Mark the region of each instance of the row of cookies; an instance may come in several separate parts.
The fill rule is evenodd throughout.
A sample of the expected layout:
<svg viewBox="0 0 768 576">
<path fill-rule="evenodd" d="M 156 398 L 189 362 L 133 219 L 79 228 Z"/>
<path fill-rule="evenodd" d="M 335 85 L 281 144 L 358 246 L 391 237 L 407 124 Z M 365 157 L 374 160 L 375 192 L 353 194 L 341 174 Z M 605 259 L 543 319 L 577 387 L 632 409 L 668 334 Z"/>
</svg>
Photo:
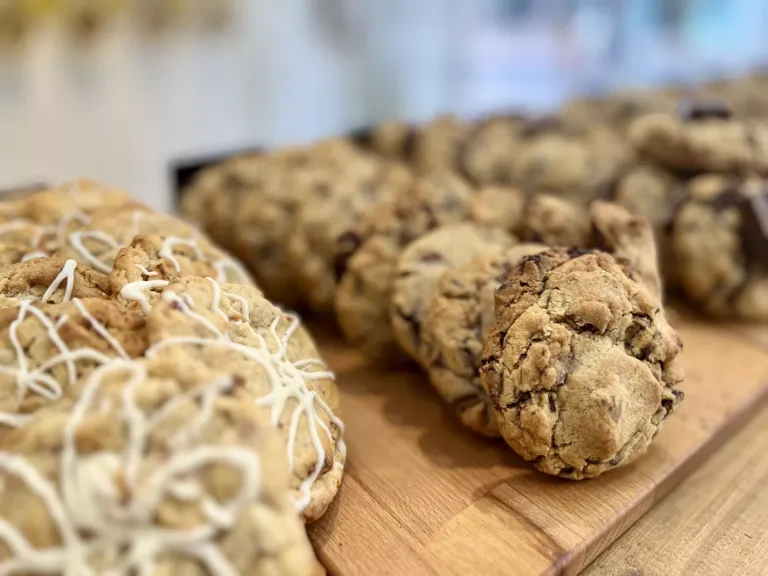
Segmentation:
<svg viewBox="0 0 768 576">
<path fill-rule="evenodd" d="M 0 279 L 0 573 L 52 573 L 318 574 L 322 573 L 302 525 L 321 516 L 339 489 L 345 457 L 342 423 L 338 420 L 338 391 L 311 338 L 295 316 L 284 312 L 267 301 L 242 268 L 191 225 L 148 209 L 121 192 L 83 181 L 4 202 L 1 229 L 3 263 Z"/>
<path fill-rule="evenodd" d="M 376 161 L 353 151 L 347 165 L 333 165 L 333 178 L 320 199 L 297 184 L 325 160 L 315 157 L 289 175 L 284 193 L 302 206 L 299 211 L 318 215 L 317 233 L 326 235 L 327 257 L 308 264 L 317 278 L 325 278 L 329 300 L 309 300 L 320 311 L 333 304 L 339 325 L 347 338 L 367 352 L 391 362 L 404 354 L 416 360 L 427 372 L 435 388 L 469 428 L 487 436 L 504 435 L 512 447 L 526 457 L 536 459 L 541 470 L 571 478 L 583 478 L 631 461 L 645 450 L 659 424 L 683 397 L 674 387 L 682 380 L 678 359 L 681 343 L 664 319 L 654 237 L 650 224 L 612 203 L 593 202 L 586 206 L 552 194 L 527 195 L 512 187 L 474 188 L 454 172 L 440 168 L 411 174 L 410 182 L 352 215 L 339 214 L 355 195 L 365 198 L 369 195 L 356 187 L 338 193 L 347 172 L 355 170 L 355 157 L 366 164 Z M 554 408 L 546 417 L 551 429 L 573 437 L 571 455 L 562 455 L 554 447 L 551 454 L 525 452 L 515 440 L 512 426 L 498 419 L 508 416 L 513 386 L 539 387 L 531 377 L 489 395 L 481 382 L 482 351 L 495 324 L 494 293 L 526 257 L 553 246 L 568 246 L 565 260 L 552 269 L 586 266 L 590 271 L 575 289 L 574 298 L 605 276 L 616 297 L 616 319 L 600 325 L 599 338 L 585 325 L 570 326 L 560 318 L 552 322 L 572 329 L 575 341 L 584 341 L 576 355 L 559 363 L 558 387 L 579 365 L 602 373 L 603 387 L 565 387 L 562 407 L 553 381 L 541 395 L 551 395 Z M 186 193 L 185 208 L 194 207 L 235 202 L 233 213 L 244 212 L 247 199 L 266 212 L 271 208 L 259 187 L 244 189 L 239 199 L 225 188 L 211 191 L 197 186 Z M 595 395 L 605 394 L 589 417 L 602 425 L 596 429 L 559 421 L 557 417 L 593 400 Z M 301 217 L 285 224 L 288 245 L 309 234 Z M 290 278 L 292 264 L 300 269 L 305 260 L 285 258 L 279 272 Z M 275 270 L 258 260 L 253 269 L 260 280 Z M 206 171 L 204 178 L 237 168 L 236 161 Z M 398 170 L 401 166 L 379 159 L 379 170 Z M 615 254 L 621 265 L 604 253 L 581 253 L 593 247 Z M 269 171 L 270 156 L 261 156 L 255 161 Z M 232 234 L 243 236 L 254 232 L 230 227 Z M 637 382 L 625 378 L 624 370 L 637 376 Z M 493 406 L 498 398 L 505 398 L 505 406 Z M 608 364 L 601 359 L 612 350 Z M 586 292 L 594 299 L 603 295 Z"/>
</svg>

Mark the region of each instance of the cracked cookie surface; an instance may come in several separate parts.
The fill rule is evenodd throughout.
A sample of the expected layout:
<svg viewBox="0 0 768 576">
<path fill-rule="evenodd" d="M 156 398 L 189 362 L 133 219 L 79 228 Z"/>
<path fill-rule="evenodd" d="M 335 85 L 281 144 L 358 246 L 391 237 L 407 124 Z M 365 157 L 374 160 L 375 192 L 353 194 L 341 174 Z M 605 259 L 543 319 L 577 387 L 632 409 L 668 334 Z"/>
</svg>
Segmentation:
<svg viewBox="0 0 768 576">
<path fill-rule="evenodd" d="M 420 354 L 423 324 L 429 305 L 441 276 L 449 270 L 466 264 L 485 253 L 511 246 L 516 240 L 504 231 L 468 223 L 461 223 L 442 227 L 419 238 L 407 246 L 398 259 L 391 304 L 391 321 L 396 340 L 403 350 L 413 359 L 420 363 L 426 364 Z"/>
<path fill-rule="evenodd" d="M 420 354 L 432 385 L 455 412 L 460 423 L 474 431 L 487 436 L 499 436 L 499 431 L 492 405 L 480 382 L 480 368 L 484 341 L 494 322 L 494 293 L 506 277 L 524 256 L 547 250 L 545 245 L 525 243 L 506 249 L 496 248 L 464 265 L 448 271 L 439 280 L 423 323 Z"/>
<path fill-rule="evenodd" d="M 573 479 L 593 477 L 615 467 L 626 465 L 644 453 L 663 420 L 675 409 L 683 395 L 675 387 L 682 381 L 681 342 L 678 335 L 669 327 L 659 301 L 627 273 L 609 254 L 589 251 L 557 249 L 524 258 L 496 294 L 496 322 L 485 344 L 480 378 L 495 407 L 501 435 L 516 452 L 546 473 Z"/>
</svg>

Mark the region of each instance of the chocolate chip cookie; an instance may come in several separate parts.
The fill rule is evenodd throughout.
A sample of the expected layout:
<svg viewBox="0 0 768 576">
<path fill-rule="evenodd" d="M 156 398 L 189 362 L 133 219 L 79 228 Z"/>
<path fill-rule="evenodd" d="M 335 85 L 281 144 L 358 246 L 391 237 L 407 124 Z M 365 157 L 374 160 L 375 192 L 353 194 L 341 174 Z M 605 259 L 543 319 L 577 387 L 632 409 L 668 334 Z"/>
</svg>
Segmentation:
<svg viewBox="0 0 768 576">
<path fill-rule="evenodd" d="M 448 114 L 438 116 L 418 128 L 413 145 L 412 162 L 417 171 L 428 173 L 434 170 L 456 170 L 460 151 L 467 134 L 471 126 L 456 116 Z"/>
<path fill-rule="evenodd" d="M 676 408 L 683 395 L 675 388 L 684 379 L 680 363 L 681 340 L 667 322 L 660 302 L 607 253 L 558 249 L 524 258 L 496 294 L 496 321 L 484 347 L 480 379 L 494 405 L 501 434 L 515 451 L 545 473 L 572 479 L 593 477 L 618 466 L 626 465 L 644 453 L 663 420 Z"/>
<path fill-rule="evenodd" d="M 612 131 L 598 127 L 584 132 L 575 131 L 564 126 L 558 120 L 544 120 L 531 122 L 529 127 L 521 131 L 524 142 L 514 160 L 514 184 L 531 193 L 550 193 L 584 203 L 596 198 L 607 182 L 611 181 L 631 158 L 628 146 Z"/>
<path fill-rule="evenodd" d="M 370 210 L 356 230 L 340 239 L 341 247 L 336 269 L 341 279 L 335 295 L 334 307 L 339 325 L 346 338 L 372 356 L 382 358 L 395 358 L 403 356 L 395 342 L 389 315 L 389 311 L 398 258 L 403 249 L 416 238 L 442 225 L 464 221 L 468 219 L 468 202 L 474 191 L 460 178 L 449 171 L 438 171 L 416 180 L 413 186 L 393 201 Z"/>
<path fill-rule="evenodd" d="M 294 230 L 288 241 L 287 252 L 296 273 L 297 281 L 303 296 L 314 310 L 322 312 L 332 310 L 334 296 L 339 279 L 336 270 L 339 246 L 338 239 L 352 233 L 361 218 L 375 206 L 390 201 L 412 184 L 412 173 L 402 165 L 386 162 L 374 162 L 366 165 L 367 169 L 343 172 L 335 171 L 329 177 L 328 196 L 304 202 L 297 213 Z"/>
<path fill-rule="evenodd" d="M 502 230 L 482 227 L 472 223 L 460 223 L 442 227 L 417 239 L 405 248 L 398 259 L 392 292 L 391 309 L 391 321 L 396 341 L 411 358 L 425 366 L 425 360 L 420 356 L 422 329 L 429 305 L 441 276 L 451 269 L 459 267 L 488 252 L 509 247 L 516 242 L 514 238 Z"/>
<path fill-rule="evenodd" d="M 494 115 L 480 121 L 468 134 L 459 152 L 459 167 L 462 172 L 470 181 L 479 186 L 508 186 L 514 182 L 514 160 L 521 147 L 520 130 L 525 121 L 523 116 L 510 114 L 511 115 Z"/>
<path fill-rule="evenodd" d="M 638 119 L 629 129 L 629 137 L 639 155 L 669 170 L 685 175 L 707 172 L 738 174 L 746 174 L 750 172 L 765 173 L 768 169 L 768 123 L 760 120 L 745 121 L 734 118 L 731 110 L 724 102 L 698 101 L 685 104 L 677 116 L 666 114 L 653 114 Z"/>
<path fill-rule="evenodd" d="M 473 431 L 488 436 L 499 436 L 499 431 L 492 405 L 480 382 L 480 368 L 484 340 L 494 322 L 494 292 L 523 257 L 546 250 L 547 246 L 525 243 L 506 249 L 496 248 L 478 257 L 468 264 L 451 269 L 441 276 L 423 322 L 420 354 L 431 383 L 443 398 L 455 411 L 459 421 Z"/>
<path fill-rule="evenodd" d="M 768 201 L 765 181 L 758 177 L 745 179 L 706 174 L 688 182 L 688 199 L 679 208 L 671 228 L 671 241 L 680 287 L 691 302 L 711 315 L 762 321 L 768 319 L 768 240 L 766 236 L 765 214 Z"/>
</svg>

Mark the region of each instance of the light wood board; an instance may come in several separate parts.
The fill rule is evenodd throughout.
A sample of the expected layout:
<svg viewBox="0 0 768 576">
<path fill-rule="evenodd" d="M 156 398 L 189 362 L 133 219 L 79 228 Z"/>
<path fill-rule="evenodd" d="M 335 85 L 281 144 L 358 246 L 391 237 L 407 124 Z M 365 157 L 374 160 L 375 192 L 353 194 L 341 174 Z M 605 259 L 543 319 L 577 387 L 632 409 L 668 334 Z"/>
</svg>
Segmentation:
<svg viewBox="0 0 768 576">
<path fill-rule="evenodd" d="M 768 407 L 764 407 L 761 412 L 689 477 L 684 480 L 586 569 L 584 576 L 674 576 L 682 574 L 757 576 L 768 574 Z"/>
<path fill-rule="evenodd" d="M 322 351 L 337 375 L 342 393 L 343 418 L 347 426 L 348 462 L 341 492 L 325 517 L 308 528 L 320 559 L 333 576 L 450 574 L 454 575 L 577 574 L 644 514 L 657 501 L 746 423 L 768 397 L 768 353 L 747 331 L 688 318 L 673 322 L 683 335 L 688 376 L 683 388 L 687 396 L 679 411 L 669 419 L 647 454 L 640 461 L 591 481 L 570 482 L 538 474 L 500 441 L 484 440 L 461 429 L 444 409 L 421 372 L 372 366 L 361 355 L 326 336 Z"/>
</svg>

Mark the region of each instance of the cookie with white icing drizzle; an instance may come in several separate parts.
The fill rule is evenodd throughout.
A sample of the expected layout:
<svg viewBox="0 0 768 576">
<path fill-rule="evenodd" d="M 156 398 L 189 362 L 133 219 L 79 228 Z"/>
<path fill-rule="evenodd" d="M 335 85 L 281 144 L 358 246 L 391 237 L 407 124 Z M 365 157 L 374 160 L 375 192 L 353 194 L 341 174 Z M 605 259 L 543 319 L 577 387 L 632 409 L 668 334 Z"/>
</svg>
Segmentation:
<svg viewBox="0 0 768 576">
<path fill-rule="evenodd" d="M 309 521 L 323 514 L 339 488 L 345 457 L 345 447 L 342 437 L 343 425 L 337 417 L 339 398 L 333 375 L 322 361 L 309 335 L 301 326 L 298 318 L 271 305 L 253 286 L 220 284 L 211 278 L 186 277 L 177 279 L 165 287 L 162 297 L 151 309 L 147 317 L 147 328 L 150 346 L 146 354 L 151 358 L 169 348 L 184 351 L 188 357 L 211 367 L 226 367 L 227 371 L 241 379 L 243 388 L 283 434 L 287 446 L 293 493 L 297 508 Z"/>
<path fill-rule="evenodd" d="M 3 209 L 0 213 L 0 264 L 9 264 L 53 254 L 65 244 L 67 236 L 89 222 L 91 213 L 100 209 L 113 210 L 128 206 L 139 207 L 139 203 L 121 191 L 109 188 L 87 180 L 79 180 L 12 200 L 4 204 Z"/>
<path fill-rule="evenodd" d="M 229 270 L 222 267 L 222 253 L 205 240 L 201 238 L 194 240 L 153 235 L 135 236 L 129 247 L 121 249 L 116 258 L 110 278 L 110 282 L 113 294 L 118 300 L 136 303 L 146 315 L 155 300 L 160 297 L 163 288 L 172 280 L 178 276 L 210 277 L 222 281 L 227 279 Z"/>
<path fill-rule="evenodd" d="M 0 574 L 171 574 L 236 576 L 240 574 L 306 576 L 322 573 L 289 496 L 284 451 L 272 428 L 252 403 L 247 402 L 236 378 L 189 363 L 180 364 L 172 356 L 148 362 L 115 360 L 98 368 L 83 381 L 78 395 L 39 411 L 27 424 L 9 434 L 0 445 Z"/>
<path fill-rule="evenodd" d="M 243 267 L 228 255 L 216 248 L 193 226 L 183 221 L 161 213 L 140 209 L 127 209 L 125 210 L 105 210 L 96 212 L 82 229 L 67 236 L 67 245 L 58 252 L 59 256 L 76 259 L 89 265 L 99 271 L 107 274 L 111 272 L 117 254 L 124 247 L 130 245 L 136 235 L 161 235 L 165 237 L 164 243 L 158 250 L 173 263 L 176 262 L 173 254 L 179 250 L 192 252 L 196 260 L 210 260 L 215 269 L 215 277 L 221 281 L 252 283 L 250 277 Z"/>
<path fill-rule="evenodd" d="M 24 262 L 19 262 L 0 269 L 0 307 L 17 306 L 21 300 L 38 301 L 49 303 L 61 303 L 74 298 L 108 298 L 110 292 L 109 277 L 80 264 L 73 260 L 64 260 L 56 258 L 40 258 Z"/>
<path fill-rule="evenodd" d="M 94 369 L 116 358 L 134 358 L 142 355 L 147 347 L 145 320 L 141 314 L 113 301 L 94 298 L 76 299 L 58 304 L 48 304 L 23 300 L 16 307 L 0 309 L 0 426 L 17 426 L 32 412 L 62 397 L 68 388 Z"/>
</svg>

